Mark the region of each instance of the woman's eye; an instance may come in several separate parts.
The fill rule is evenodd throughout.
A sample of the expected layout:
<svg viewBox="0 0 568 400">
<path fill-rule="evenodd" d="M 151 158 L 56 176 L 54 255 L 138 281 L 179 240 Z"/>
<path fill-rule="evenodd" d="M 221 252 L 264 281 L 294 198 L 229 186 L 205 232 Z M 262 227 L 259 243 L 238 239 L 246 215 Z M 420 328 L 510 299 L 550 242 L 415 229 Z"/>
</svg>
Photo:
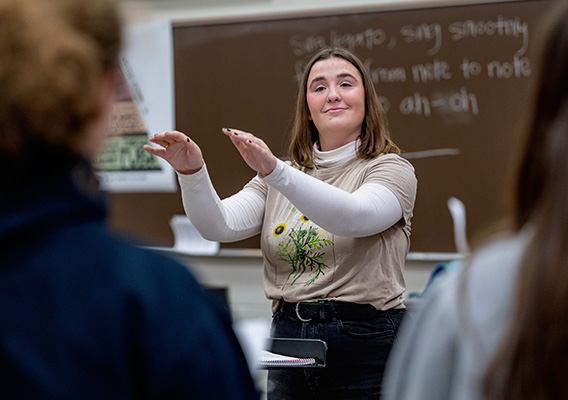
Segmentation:
<svg viewBox="0 0 568 400">
<path fill-rule="evenodd" d="M 323 86 L 318 86 L 320 87 L 316 87 L 314 90 L 314 92 L 319 92 L 325 89 L 324 88 Z"/>
<path fill-rule="evenodd" d="M 346 87 L 350 87 L 353 85 L 349 82 L 344 82 L 339 86 Z"/>
</svg>

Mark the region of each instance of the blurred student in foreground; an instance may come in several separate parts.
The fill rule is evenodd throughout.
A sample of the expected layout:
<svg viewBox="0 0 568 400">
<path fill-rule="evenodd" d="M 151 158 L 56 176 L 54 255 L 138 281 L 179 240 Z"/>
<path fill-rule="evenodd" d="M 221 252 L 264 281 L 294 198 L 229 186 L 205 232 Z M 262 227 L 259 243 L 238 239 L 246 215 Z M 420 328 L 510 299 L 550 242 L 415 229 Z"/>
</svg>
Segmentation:
<svg viewBox="0 0 568 400">
<path fill-rule="evenodd" d="M 534 114 L 517 179 L 515 225 L 514 231 L 500 237 L 476 252 L 460 271 L 442 282 L 431 294 L 411 323 L 404 327 L 400 344 L 394 351 L 388 368 L 388 399 L 568 399 L 568 325 L 566 321 L 568 314 L 568 8 L 563 6 L 546 42 Z"/>
<path fill-rule="evenodd" d="M 228 315 L 211 300 L 184 267 L 166 258 L 138 248 L 110 234 L 104 225 L 105 209 L 90 163 L 104 142 L 113 96 L 117 59 L 120 46 L 120 24 L 115 0 L 0 0 L 0 158 L 3 188 L 0 195 L 0 399 L 128 399 L 132 398 L 205 399 L 256 399 L 257 394 L 242 351 L 231 327 Z"/>
</svg>

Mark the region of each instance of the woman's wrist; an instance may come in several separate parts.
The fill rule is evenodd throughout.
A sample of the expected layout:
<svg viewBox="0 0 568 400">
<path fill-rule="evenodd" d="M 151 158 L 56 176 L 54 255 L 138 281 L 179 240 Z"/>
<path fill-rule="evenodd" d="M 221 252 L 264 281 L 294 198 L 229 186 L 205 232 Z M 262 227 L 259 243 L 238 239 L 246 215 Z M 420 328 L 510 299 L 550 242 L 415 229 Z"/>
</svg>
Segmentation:
<svg viewBox="0 0 568 400">
<path fill-rule="evenodd" d="M 203 161 L 199 167 L 200 168 L 194 169 L 176 170 L 179 174 L 184 175 L 192 175 L 198 172 L 203 168 L 204 163 Z"/>
</svg>

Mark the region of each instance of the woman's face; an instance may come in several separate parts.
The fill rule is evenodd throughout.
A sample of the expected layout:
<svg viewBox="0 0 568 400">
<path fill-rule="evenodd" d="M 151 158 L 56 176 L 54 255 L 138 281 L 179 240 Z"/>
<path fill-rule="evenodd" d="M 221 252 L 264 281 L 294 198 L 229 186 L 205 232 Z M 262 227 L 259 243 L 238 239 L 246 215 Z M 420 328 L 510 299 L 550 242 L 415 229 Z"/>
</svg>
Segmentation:
<svg viewBox="0 0 568 400">
<path fill-rule="evenodd" d="M 328 151 L 342 146 L 355 140 L 360 136 L 362 125 L 365 115 L 365 91 L 361 75 L 355 66 L 342 58 L 337 57 L 318 61 L 314 64 L 308 76 L 306 98 L 309 111 L 309 117 L 315 125 L 319 133 L 320 146 L 322 151 Z"/>
</svg>

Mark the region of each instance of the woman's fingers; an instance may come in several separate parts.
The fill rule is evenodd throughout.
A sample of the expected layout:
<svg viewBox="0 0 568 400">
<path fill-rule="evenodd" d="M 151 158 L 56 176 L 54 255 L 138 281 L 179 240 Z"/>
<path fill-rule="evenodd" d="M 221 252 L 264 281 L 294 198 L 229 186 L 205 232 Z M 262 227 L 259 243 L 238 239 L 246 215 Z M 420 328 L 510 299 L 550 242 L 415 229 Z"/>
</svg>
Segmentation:
<svg viewBox="0 0 568 400">
<path fill-rule="evenodd" d="M 256 137 L 252 134 L 248 132 L 243 131 L 231 128 L 223 128 L 222 130 L 224 134 L 228 136 L 232 139 L 233 143 L 258 143 L 264 145 L 262 139 Z"/>
<path fill-rule="evenodd" d="M 230 128 L 222 128 L 222 132 L 227 136 L 235 143 L 241 141 L 244 136 L 244 133 Z M 232 140 L 235 139 L 237 140 Z"/>
<path fill-rule="evenodd" d="M 162 133 L 155 135 L 149 139 L 151 142 L 159 145 L 166 148 L 173 144 L 183 144 L 190 143 L 190 139 L 184 134 L 178 131 L 170 131 Z"/>
<path fill-rule="evenodd" d="M 276 161 L 272 153 L 269 148 L 262 139 L 256 137 L 250 133 L 231 128 L 223 128 L 223 133 L 229 137 L 247 164 L 254 170 L 262 174 L 267 175 L 275 168 Z"/>
<path fill-rule="evenodd" d="M 243 131 L 231 128 L 223 128 L 223 133 L 229 137 L 234 145 L 240 150 L 247 150 L 248 146 L 254 143 L 258 140 L 260 140 L 250 133 Z M 252 150 L 253 148 L 249 149 Z"/>
<path fill-rule="evenodd" d="M 156 137 L 156 135 L 154 136 L 149 138 L 149 140 L 150 142 L 161 146 L 164 147 L 169 144 L 168 143 L 168 142 L 162 139 Z"/>
<path fill-rule="evenodd" d="M 243 141 L 250 140 L 255 138 L 253 134 L 240 130 L 232 128 L 222 128 L 223 132 L 228 136 L 235 138 L 238 140 Z"/>
<path fill-rule="evenodd" d="M 144 145 L 143 148 L 146 151 L 151 154 L 155 156 L 163 157 L 165 154 L 165 148 L 159 148 L 152 146 L 148 145 Z"/>
<path fill-rule="evenodd" d="M 184 134 L 178 131 L 171 131 L 169 132 L 158 133 L 147 139 L 152 143 L 159 145 L 160 147 L 145 145 L 144 150 L 153 155 L 163 158 L 167 160 L 170 156 L 185 150 L 187 151 L 191 140 Z"/>
<path fill-rule="evenodd" d="M 177 172 L 184 174 L 190 174 L 198 171 L 203 165 L 203 157 L 199 146 L 183 133 L 178 131 L 171 131 L 157 134 L 148 139 L 151 143 L 159 145 L 160 147 L 145 145 L 144 150 L 151 154 L 162 158 L 168 162 Z"/>
<path fill-rule="evenodd" d="M 190 143 L 191 143 L 190 139 L 184 134 L 178 131 L 169 131 L 171 132 L 166 132 L 155 135 L 149 138 L 150 142 L 161 146 L 161 148 L 157 148 L 152 146 L 144 146 L 144 149 L 153 155 L 164 156 L 164 150 L 166 150 L 172 146 L 179 150 L 180 146 L 183 147 Z"/>
</svg>

